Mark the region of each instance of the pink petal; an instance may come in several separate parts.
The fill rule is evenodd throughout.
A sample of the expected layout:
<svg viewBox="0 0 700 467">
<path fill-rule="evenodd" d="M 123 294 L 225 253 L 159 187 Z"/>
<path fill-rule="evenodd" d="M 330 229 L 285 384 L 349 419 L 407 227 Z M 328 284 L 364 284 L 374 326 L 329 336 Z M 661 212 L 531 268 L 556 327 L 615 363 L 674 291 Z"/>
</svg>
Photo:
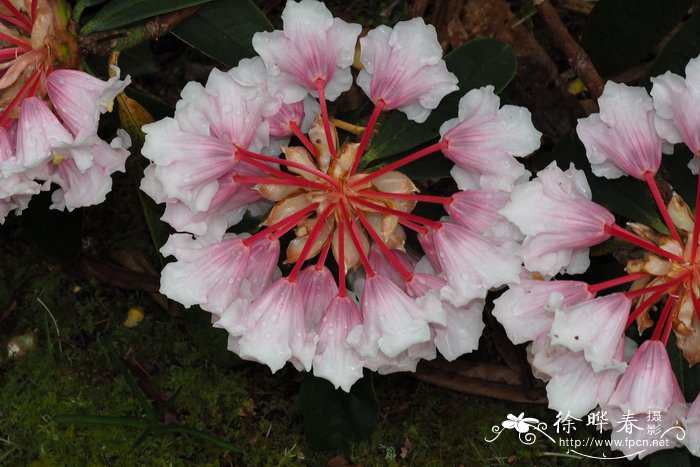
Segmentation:
<svg viewBox="0 0 700 467">
<path fill-rule="evenodd" d="M 642 180 L 646 171 L 654 174 L 658 171 L 661 161 L 661 140 L 654 127 L 655 114 L 651 98 L 643 88 L 631 87 L 610 81 L 606 83 L 603 95 L 599 99 L 600 113 L 579 120 L 577 132 L 586 149 L 586 153 L 595 175 L 610 178 L 616 178 L 626 173 Z"/>
<path fill-rule="evenodd" d="M 436 108 L 444 96 L 458 89 L 456 76 L 447 70 L 446 64 L 442 59 L 442 49 L 438 42 L 435 28 L 431 25 L 426 25 L 422 18 L 415 18 L 409 21 L 399 22 L 393 29 L 386 26 L 379 26 L 361 39 L 361 58 L 364 68 L 358 76 L 357 83 L 375 104 L 382 100 L 386 105 L 386 109 L 398 109 L 406 113 L 408 118 L 420 123 L 426 120 L 432 109 Z"/>
<path fill-rule="evenodd" d="M 478 178 L 480 188 L 510 191 L 515 183 L 529 177 L 529 172 L 512 157 L 524 157 L 539 147 L 541 134 L 532 126 L 530 112 L 525 108 L 507 105 L 499 109 L 499 98 L 493 92 L 493 86 L 470 90 L 459 102 L 459 118 L 445 122 L 439 130 L 443 140 L 448 142 L 448 147 L 442 153 L 467 172 L 475 174 Z"/>
<path fill-rule="evenodd" d="M 577 281 L 544 281 L 523 279 L 519 284 L 513 285 L 498 298 L 494 302 L 493 316 L 503 325 L 510 340 L 516 344 L 532 341 L 549 330 L 554 318 L 554 310 L 558 307 L 569 307 L 585 300 L 592 298 L 586 283 Z"/>
<path fill-rule="evenodd" d="M 299 3 L 291 1 L 287 3 L 282 15 L 284 31 L 262 32 L 256 33 L 253 38 L 253 46 L 265 63 L 270 75 L 279 75 L 287 81 L 278 88 L 284 96 L 285 103 L 301 101 L 309 91 L 315 95 L 315 82 L 318 78 L 326 82 L 325 94 L 328 100 L 333 101 L 353 84 L 349 66 L 353 63 L 356 39 L 362 28 L 357 24 L 349 24 L 333 16 L 323 3 L 311 0 L 303 0 Z"/>
<path fill-rule="evenodd" d="M 323 319 L 318 330 L 319 338 L 318 346 L 313 361 L 313 369 L 314 375 L 329 380 L 336 388 L 341 387 L 344 391 L 349 392 L 353 384 L 363 376 L 363 360 L 357 352 L 346 344 L 347 336 L 352 329 L 361 324 L 361 318 L 360 313 L 354 301 L 348 297 L 335 296 L 329 304 L 323 315 Z"/>
</svg>

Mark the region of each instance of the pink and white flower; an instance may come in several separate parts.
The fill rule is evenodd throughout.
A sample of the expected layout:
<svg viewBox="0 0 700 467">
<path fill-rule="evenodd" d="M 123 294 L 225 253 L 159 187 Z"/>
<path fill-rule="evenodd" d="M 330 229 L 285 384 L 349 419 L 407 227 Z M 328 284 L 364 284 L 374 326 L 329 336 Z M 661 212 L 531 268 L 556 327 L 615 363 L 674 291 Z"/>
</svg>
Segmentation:
<svg viewBox="0 0 700 467">
<path fill-rule="evenodd" d="M 376 105 L 359 141 L 343 143 L 330 116 L 326 100 L 333 100 L 351 85 L 350 67 L 360 27 L 333 18 L 322 3 L 304 0 L 288 3 L 283 14 L 284 30 L 255 34 L 254 45 L 261 57 L 245 60 L 227 73 L 213 70 L 205 87 L 191 82 L 183 90 L 174 116 L 145 126 L 146 140 L 142 153 L 151 160 L 141 187 L 155 200 L 167 204 L 164 218 L 179 230 L 195 234 L 195 239 L 177 233 L 162 251 L 178 258 L 163 270 L 161 292 L 186 305 L 198 304 L 214 314 L 215 326 L 229 331 L 229 348 L 244 358 L 264 363 L 274 372 L 288 361 L 300 369 L 311 370 L 347 391 L 367 368 L 383 373 L 414 370 L 420 358 L 435 358 L 438 350 L 451 360 L 476 348 L 484 326 L 481 315 L 487 290 L 519 281 L 520 263 L 517 253 L 518 230 L 496 211 L 507 203 L 507 192 L 477 192 L 453 197 L 421 195 L 411 180 L 398 170 L 411 162 L 444 149 L 449 143 L 439 142 L 375 170 L 359 170 L 379 113 L 397 108 L 422 121 L 446 94 L 455 89 L 456 79 L 447 70 L 433 29 L 418 19 L 370 32 L 362 44 L 365 70 L 358 79 Z M 540 135 L 528 127 L 530 115 L 511 106 L 498 111 L 498 99 L 490 117 L 469 123 L 472 131 L 495 138 L 498 124 L 521 132 L 508 138 L 508 149 L 493 149 L 494 157 L 529 154 Z M 224 235 L 246 210 L 259 209 L 271 206 L 258 232 L 249 237 Z M 432 220 L 411 212 L 421 202 L 442 206 L 458 220 Z M 280 242 L 290 238 L 283 263 L 293 266 L 287 274 L 270 283 Z M 409 230 L 417 233 L 432 267 L 404 250 Z M 297 146 L 288 147 L 270 138 L 297 139 Z M 266 252 L 263 258 L 254 259 L 256 249 Z M 309 105 L 310 95 L 319 97 L 317 105 Z"/>
<path fill-rule="evenodd" d="M 529 173 L 522 164 L 516 161 L 513 157 L 522 157 L 531 153 L 539 147 L 541 134 L 532 124 L 530 111 L 522 107 L 507 105 L 500 108 L 500 99 L 494 92 L 494 86 L 489 86 L 471 90 L 460 100 L 458 118 L 447 121 L 440 127 L 442 153 L 475 179 L 475 186 L 460 186 L 461 189 L 477 188 L 510 192 L 514 185 L 529 178 Z"/>
<path fill-rule="evenodd" d="M 123 171 L 130 144 L 129 136 L 120 130 L 110 144 L 96 135 L 101 114 L 112 109 L 113 101 L 130 82 L 130 77 L 119 80 L 119 69 L 115 67 L 111 70 L 112 78 L 104 81 L 77 70 L 79 55 L 76 37 L 69 27 L 70 8 L 63 2 L 52 0 L 18 2 L 8 7 L 2 19 L 3 41 L 7 47 L 3 48 L 0 60 L 5 71 L 0 79 L 0 128 L 13 132 L 11 147 L 3 156 L 0 173 L 8 185 L 0 196 L 0 219 L 4 220 L 8 211 L 13 209 L 18 213 L 25 208 L 39 181 L 47 190 L 52 183 L 59 185 L 59 189 L 53 192 L 51 209 L 71 209 L 101 203 L 111 188 L 111 173 Z"/>
<path fill-rule="evenodd" d="M 405 113 L 409 119 L 420 123 L 426 120 L 432 109 L 436 108 L 444 96 L 458 89 L 456 76 L 447 70 L 446 64 L 442 59 L 442 49 L 437 40 L 437 34 L 433 25 L 426 25 L 422 18 L 415 18 L 411 20 L 398 23 L 393 29 L 386 26 L 379 26 L 360 39 L 361 49 L 360 59 L 364 67 L 358 75 L 357 83 L 376 105 L 381 105 L 385 110 L 398 109 Z"/>
<path fill-rule="evenodd" d="M 652 85 L 651 94 L 656 112 L 655 119 L 655 127 L 661 137 L 672 144 L 683 142 L 695 155 L 700 157 L 700 105 L 700 57 L 696 57 L 688 62 L 685 69 L 686 75 L 685 79 L 671 72 L 667 72 L 663 75 L 651 78 Z"/>
<path fill-rule="evenodd" d="M 610 237 L 608 226 L 614 224 L 614 216 L 606 209 L 591 201 L 591 191 L 583 173 L 572 166 L 566 171 L 562 171 L 553 163 L 538 173 L 537 178 L 514 188 L 510 203 L 499 212 L 516 225 L 525 236 L 521 252 L 524 264 L 528 270 L 549 276 L 553 276 L 564 271 L 573 274 L 584 272 L 589 267 L 588 248 L 605 240 Z"/>
<path fill-rule="evenodd" d="M 264 32 L 256 33 L 253 38 L 253 47 L 265 63 L 270 75 L 280 78 L 279 88 L 288 103 L 301 101 L 309 92 L 318 97 L 333 101 L 343 92 L 347 91 L 353 83 L 349 65 L 353 63 L 357 38 L 361 31 L 361 25 L 351 24 L 333 16 L 322 2 L 311 0 L 302 0 L 298 2 L 289 1 L 282 15 L 284 26 L 283 31 Z M 324 95 L 318 95 L 319 89 Z"/>
<path fill-rule="evenodd" d="M 577 132 L 586 149 L 587 156 L 595 175 L 608 178 L 616 178 L 626 174 L 643 180 L 650 175 L 654 175 L 660 167 L 662 153 L 661 140 L 654 127 L 655 113 L 651 98 L 643 88 L 630 86 L 607 81 L 603 94 L 599 99 L 600 113 L 579 120 Z"/>
</svg>

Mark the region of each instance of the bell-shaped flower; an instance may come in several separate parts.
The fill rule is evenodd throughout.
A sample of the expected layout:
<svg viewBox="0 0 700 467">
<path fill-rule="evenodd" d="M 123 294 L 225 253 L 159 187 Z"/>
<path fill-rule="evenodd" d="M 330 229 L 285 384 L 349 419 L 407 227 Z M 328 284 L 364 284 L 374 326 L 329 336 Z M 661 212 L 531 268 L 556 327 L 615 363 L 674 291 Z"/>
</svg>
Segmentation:
<svg viewBox="0 0 700 467">
<path fill-rule="evenodd" d="M 510 202 L 510 194 L 504 191 L 494 190 L 463 190 L 452 195 L 452 202 L 445 205 L 445 209 L 456 223 L 482 234 L 486 237 L 497 242 L 514 241 L 521 241 L 523 237 L 519 229 L 498 212 Z"/>
<path fill-rule="evenodd" d="M 696 57 L 688 62 L 685 69 L 686 75 L 685 79 L 669 71 L 663 75 L 651 78 L 653 85 L 651 92 L 654 107 L 656 111 L 655 126 L 660 136 L 667 141 L 673 144 L 684 142 L 696 156 L 700 156 L 700 57 Z"/>
<path fill-rule="evenodd" d="M 106 81 L 101 80 L 78 70 L 61 69 L 51 72 L 46 80 L 46 87 L 48 95 L 56 111 L 66 126 L 77 138 L 81 138 L 96 134 L 99 121 L 100 114 L 113 110 L 113 100 L 130 84 L 131 80 L 128 74 L 124 80 L 119 80 L 119 68 L 112 66 L 115 76 Z"/>
<path fill-rule="evenodd" d="M 386 277 L 377 274 L 366 277 L 361 303 L 361 308 L 363 319 L 363 324 L 356 327 L 348 338 L 348 343 L 363 356 L 370 357 L 375 357 L 379 350 L 389 357 L 393 357 L 415 344 L 428 341 L 431 336 L 430 329 L 425 319 L 416 318 L 424 313 L 419 305 Z M 433 307 L 434 302 L 423 305 Z"/>
<path fill-rule="evenodd" d="M 442 49 L 437 39 L 435 28 L 431 25 L 426 25 L 422 18 L 415 18 L 409 21 L 397 23 L 395 27 L 379 26 L 360 39 L 361 49 L 361 61 L 364 66 L 357 79 L 357 83 L 376 105 L 381 105 L 384 110 L 398 109 L 406 114 L 409 119 L 421 123 L 426 120 L 432 109 L 436 108 L 444 96 L 458 89 L 456 76 L 448 71 L 442 56 Z"/>
<path fill-rule="evenodd" d="M 280 278 L 274 282 L 241 314 L 237 331 L 231 334 L 241 337 L 238 341 L 238 353 L 241 358 L 254 361 L 268 365 L 273 373 L 282 368 L 287 361 L 291 361 L 297 369 L 310 371 L 315 353 L 317 338 L 316 331 L 308 332 L 305 325 L 304 311 L 297 283 L 291 282 L 286 278 Z"/>
<path fill-rule="evenodd" d="M 270 150 L 275 154 L 279 153 L 280 147 L 288 145 L 289 137 L 293 135 L 295 131 L 291 128 L 292 124 L 296 125 L 303 133 L 308 132 L 313 120 L 321 112 L 317 101 L 309 96 L 298 102 L 288 103 L 283 102 L 284 97 L 279 87 L 284 84 L 281 78 L 268 76 L 265 65 L 260 57 L 243 58 L 238 65 L 227 72 L 235 81 L 243 86 L 254 86 L 278 100 L 282 103 L 275 114 L 269 116 L 264 119 L 269 124 Z"/>
<path fill-rule="evenodd" d="M 459 102 L 458 118 L 447 121 L 439 128 L 442 139 L 447 145 L 441 152 L 476 179 L 477 185 L 468 188 L 495 189 L 509 192 L 518 181 L 526 181 L 529 177 L 529 173 L 522 164 L 516 161 L 513 157 L 524 157 L 539 148 L 541 133 L 532 126 L 530 113 L 526 108 L 509 105 L 500 108 L 500 99 L 494 92 L 493 85 L 469 91 Z"/>
<path fill-rule="evenodd" d="M 3 165 L 3 172 L 7 175 L 14 173 L 25 172 L 29 169 L 36 168 L 52 159 L 51 148 L 61 145 L 70 145 L 74 139 L 70 133 L 61 123 L 44 102 L 37 98 L 33 97 L 23 100 L 20 109 L 20 117 L 17 123 L 16 136 L 16 150 L 14 156 L 9 158 Z M 91 161 L 85 161 L 79 164 L 81 168 L 86 169 Z"/>
<path fill-rule="evenodd" d="M 682 422 L 685 430 L 685 436 L 681 443 L 690 451 L 690 453 L 695 456 L 700 456 L 700 396 L 697 396 L 688 411 Z"/>
<path fill-rule="evenodd" d="M 338 288 L 334 276 L 326 266 L 319 267 L 308 267 L 303 269 L 297 278 L 305 314 L 307 329 L 316 329 L 321 323 L 323 317 L 331 303 L 338 293 Z M 347 308 L 347 304 L 337 304 L 336 306 L 343 308 Z"/>
<path fill-rule="evenodd" d="M 619 363 L 617 367 L 596 372 L 585 358 L 583 352 L 574 352 L 562 346 L 552 344 L 547 334 L 543 334 L 533 341 L 528 350 L 532 365 L 547 381 L 546 390 L 550 409 L 571 413 L 575 417 L 582 417 L 597 406 L 606 402 L 613 391 L 620 376 L 625 367 L 623 362 L 625 339 L 620 337 L 617 342 L 617 350 L 615 356 Z"/>
<path fill-rule="evenodd" d="M 588 248 L 605 240 L 610 236 L 606 231 L 606 226 L 614 224 L 614 215 L 601 206 L 591 201 L 591 193 L 584 174 L 571 166 L 567 171 L 561 171 L 554 162 L 538 173 L 537 177 L 529 182 L 515 187 L 511 196 L 511 202 L 499 212 L 516 225 L 526 236 L 521 252 L 525 266 L 528 270 L 549 276 L 553 276 L 564 271 L 573 274 L 584 272 L 589 267 Z"/>
<path fill-rule="evenodd" d="M 4 128 L 0 128 L 0 224 L 3 224 L 6 217 L 9 213 L 13 211 L 18 214 L 26 208 L 32 196 L 40 191 L 41 185 L 25 175 L 24 173 L 17 173 L 6 176 L 3 176 L 2 168 L 5 162 L 14 156 L 14 144 L 8 131 Z"/>
<path fill-rule="evenodd" d="M 112 187 L 111 174 L 118 171 L 125 172 L 125 160 L 129 155 L 128 149 L 131 144 L 130 136 L 123 130 L 118 130 L 117 135 L 109 144 L 95 135 L 88 137 L 82 141 L 76 141 L 70 145 L 59 145 L 52 148 L 53 159 L 52 164 L 53 174 L 49 179 L 60 187 L 52 193 L 52 203 L 51 208 L 71 211 L 76 208 L 94 205 L 101 203 L 105 200 Z"/>
<path fill-rule="evenodd" d="M 686 402 L 672 368 L 670 360 L 664 344 L 657 340 L 647 340 L 641 344 L 630 361 L 628 367 L 610 398 L 603 408 L 610 411 L 615 410 L 619 413 L 645 414 L 650 411 L 666 412 L 672 405 Z"/>
<path fill-rule="evenodd" d="M 554 311 L 561 307 L 569 307 L 593 297 L 588 290 L 588 284 L 578 281 L 550 281 L 522 279 L 519 284 L 512 285 L 498 298 L 494 302 L 493 315 L 503 326 L 509 339 L 515 344 L 519 344 L 529 341 L 533 341 L 539 336 L 548 332 L 554 319 Z"/>
<path fill-rule="evenodd" d="M 620 339 L 624 332 L 632 303 L 632 300 L 623 293 L 615 293 L 581 302 L 570 307 L 556 309 L 550 333 L 552 345 L 562 345 L 575 352 L 583 351 L 585 357 L 596 372 L 618 365 L 620 360 L 615 360 L 615 356 L 618 352 Z"/>
<path fill-rule="evenodd" d="M 277 112 L 280 103 L 254 86 L 242 86 L 228 74 L 215 69 L 211 73 L 205 87 L 191 81 L 182 91 L 182 100 L 177 103 L 175 117 L 161 120 L 142 127 L 147 137 L 141 152 L 155 164 L 154 170 L 145 176 L 155 178 L 157 182 L 145 181 L 146 185 L 157 186 L 162 189 L 161 197 L 182 201 L 195 212 L 207 211 L 220 188 L 219 178 L 230 174 L 237 166 L 238 162 L 234 156 L 238 148 L 258 150 L 268 144 L 269 126 L 263 119 Z"/>
<path fill-rule="evenodd" d="M 245 290 L 249 299 L 255 298 L 269 282 L 279 256 L 279 242 L 264 240 L 256 242 L 249 247 L 245 244 L 243 239 L 234 235 L 228 235 L 223 241 L 211 244 L 201 239 L 193 239 L 187 234 L 173 234 L 161 249 L 161 253 L 165 256 L 174 255 L 178 261 L 166 265 L 161 274 L 161 293 L 181 303 L 187 307 L 197 304 L 203 309 L 220 316 L 241 294 Z"/>
<path fill-rule="evenodd" d="M 333 101 L 343 92 L 349 89 L 353 83 L 350 67 L 353 63 L 357 38 L 361 31 L 360 24 L 350 24 L 338 18 L 333 18 L 331 13 L 323 3 L 313 0 L 303 0 L 299 2 L 289 0 L 282 14 L 283 31 L 259 32 L 253 36 L 253 47 L 263 60 L 270 75 L 280 77 L 279 90 L 284 96 L 284 101 L 288 103 L 301 101 L 309 92 L 317 96 L 317 83 L 321 83 L 326 99 Z"/>
<path fill-rule="evenodd" d="M 313 369 L 314 375 L 327 379 L 337 388 L 339 387 L 348 393 L 354 383 L 363 376 L 363 360 L 356 350 L 347 345 L 346 340 L 350 331 L 362 323 L 361 315 L 354 301 L 348 296 L 335 296 L 330 302 L 323 315 L 322 321 L 318 329 L 319 339 L 316 354 L 313 359 Z"/>
<path fill-rule="evenodd" d="M 678 447 L 689 438 L 683 423 L 688 421 L 688 407 L 670 366 L 669 360 L 664 344 L 655 340 L 649 340 L 642 344 L 630 362 L 627 372 L 621 378 L 616 389 L 606 404 L 601 404 L 602 409 L 608 413 L 611 430 L 611 443 L 630 460 L 636 457 L 643 458 L 659 450 Z"/>
<path fill-rule="evenodd" d="M 474 299 L 483 299 L 490 288 L 519 281 L 520 259 L 517 254 L 517 245 L 512 242 L 498 244 L 451 222 L 443 222 L 437 230 L 431 230 L 425 234 L 419 234 L 418 238 L 433 266 L 444 274 L 447 283 L 440 291 L 441 297 L 459 308 Z"/>
<path fill-rule="evenodd" d="M 654 126 L 655 113 L 651 98 L 645 89 L 640 87 L 633 87 L 608 81 L 601 96 L 598 101 L 600 112 L 578 120 L 577 132 L 586 149 L 586 153 L 594 174 L 600 177 L 617 178 L 625 174 L 644 180 L 646 173 L 655 174 L 660 167 L 662 152 L 662 142 Z"/>
</svg>

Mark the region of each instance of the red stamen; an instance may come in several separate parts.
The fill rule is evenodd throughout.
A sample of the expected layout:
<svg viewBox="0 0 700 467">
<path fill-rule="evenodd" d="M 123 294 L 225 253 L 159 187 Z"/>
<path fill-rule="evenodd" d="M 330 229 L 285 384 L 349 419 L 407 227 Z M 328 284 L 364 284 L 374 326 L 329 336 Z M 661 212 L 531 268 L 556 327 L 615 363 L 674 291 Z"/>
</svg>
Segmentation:
<svg viewBox="0 0 700 467">
<path fill-rule="evenodd" d="M 625 326 L 625 329 L 631 325 L 637 318 L 640 314 L 649 308 L 659 300 L 661 299 L 666 292 L 665 289 L 655 293 L 646 300 L 641 303 L 629 316 Z"/>
<path fill-rule="evenodd" d="M 18 46 L 23 49 L 27 50 L 31 50 L 32 48 L 31 44 L 7 34 L 0 32 L 0 39 L 10 42 Z"/>
<path fill-rule="evenodd" d="M 38 4 L 38 0 L 32 0 L 31 7 L 31 20 L 33 21 L 35 20 L 37 16 Z"/>
<path fill-rule="evenodd" d="M 319 103 L 321 108 L 324 130 L 332 158 L 336 159 L 336 150 L 335 143 L 332 137 L 330 122 L 325 95 L 325 87 L 326 83 L 324 79 L 315 79 L 315 84 L 319 99 Z"/>
<path fill-rule="evenodd" d="M 342 297 L 346 297 L 346 280 L 345 257 L 344 249 L 345 249 L 344 235 L 345 226 L 344 222 L 340 222 L 338 228 L 339 228 L 338 235 L 339 235 L 338 240 L 338 270 L 338 285 L 339 289 L 338 296 Z"/>
<path fill-rule="evenodd" d="M 615 236 L 649 251 L 677 262 L 681 263 L 685 262 L 683 258 L 679 256 L 664 250 L 650 242 L 641 238 L 634 234 L 622 228 L 615 224 L 610 225 L 606 225 L 604 229 L 606 233 Z"/>
<path fill-rule="evenodd" d="M 325 264 L 328 254 L 332 244 L 332 234 L 330 234 L 319 255 L 319 259 L 316 265 L 316 269 L 320 271 Z"/>
<path fill-rule="evenodd" d="M 398 160 L 380 169 L 370 173 L 366 176 L 357 180 L 350 184 L 351 188 L 368 182 L 386 173 L 408 164 L 423 157 L 446 148 L 448 145 L 447 141 L 441 141 L 437 143 L 420 150 L 415 153 Z"/>
<path fill-rule="evenodd" d="M 8 127 L 9 115 L 30 92 L 35 92 L 41 72 L 39 70 L 35 70 L 31 77 L 27 80 L 12 100 L 0 115 L 0 127 Z"/>
<path fill-rule="evenodd" d="M 685 272 L 680 276 L 674 279 L 655 286 L 647 287 L 625 292 L 625 295 L 629 298 L 633 298 L 642 295 L 660 290 L 664 290 L 664 291 L 673 287 L 684 281 L 692 272 Z"/>
<path fill-rule="evenodd" d="M 450 204 L 454 200 L 450 197 L 446 197 L 416 194 L 396 193 L 368 191 L 362 191 L 357 194 L 360 196 L 374 198 L 406 199 L 415 201 L 442 204 Z"/>
<path fill-rule="evenodd" d="M 344 216 L 348 225 L 351 239 L 365 268 L 366 273 L 370 278 L 377 274 L 371 266 L 368 258 L 364 251 L 360 238 L 359 231 L 354 219 L 352 219 L 345 203 L 341 203 L 340 205 Z"/>
<path fill-rule="evenodd" d="M 644 172 L 644 178 L 648 185 L 655 201 L 670 233 L 671 233 L 672 237 L 682 245 L 683 243 L 679 234 L 672 220 L 665 204 L 664 203 L 657 185 L 654 176 L 651 172 Z"/>
<path fill-rule="evenodd" d="M 254 159 L 241 159 L 241 162 L 245 163 L 252 166 L 259 168 L 273 175 L 283 178 L 295 178 L 299 176 L 287 172 L 284 172 L 265 163 Z"/>
<path fill-rule="evenodd" d="M 32 25 L 20 11 L 8 0 L 0 0 L 0 4 L 1 3 L 6 6 L 12 15 L 24 24 L 30 32 L 32 28 Z"/>
<path fill-rule="evenodd" d="M 22 48 L 18 47 L 14 47 L 12 48 L 7 48 L 0 50 L 0 60 L 15 59 L 27 51 Z"/>
<path fill-rule="evenodd" d="M 406 227 L 407 227 L 416 232 L 424 235 L 428 233 L 429 229 L 425 227 L 419 225 L 405 219 L 399 219 L 399 223 Z"/>
<path fill-rule="evenodd" d="M 314 155 L 318 158 L 318 154 L 316 149 L 306 135 L 303 134 L 300 129 L 294 121 L 289 121 L 289 127 L 292 131 L 294 135 L 298 138 L 309 152 Z"/>
<path fill-rule="evenodd" d="M 606 281 L 588 286 L 588 291 L 594 295 L 603 290 L 640 279 L 649 276 L 649 274 L 643 273 L 635 273 L 631 274 Z"/>
<path fill-rule="evenodd" d="M 291 167 L 299 169 L 316 176 L 326 181 L 339 191 L 341 191 L 341 188 L 337 181 L 321 171 L 296 162 L 255 153 L 249 151 L 242 148 L 237 148 L 237 156 L 242 159 L 250 158 Z"/>
<path fill-rule="evenodd" d="M 319 214 L 306 242 L 294 267 L 288 276 L 288 280 L 291 282 L 295 282 L 298 273 L 306 259 L 314 243 L 320 234 L 327 218 L 331 211 L 337 205 L 331 204 Z"/>
<path fill-rule="evenodd" d="M 24 22 L 14 17 L 2 14 L 0 14 L 0 20 L 4 20 L 11 23 L 20 28 L 30 33 L 31 33 L 31 27 L 30 27 Z"/>
<path fill-rule="evenodd" d="M 301 177 L 286 178 L 264 177 L 256 177 L 235 175 L 233 178 L 234 182 L 246 184 L 246 183 L 255 184 L 269 184 L 289 186 L 296 186 L 314 188 L 321 190 L 327 189 L 327 186 L 316 182 L 309 181 Z"/>
<path fill-rule="evenodd" d="M 243 240 L 244 245 L 249 246 L 261 238 L 268 236 L 272 238 L 278 238 L 283 235 L 305 218 L 318 207 L 318 203 L 314 203 L 281 220 L 253 235 Z M 275 232 L 279 230 L 282 233 L 277 236 Z"/>
<path fill-rule="evenodd" d="M 668 298 L 664 307 L 656 323 L 655 328 L 651 337 L 652 340 L 660 340 L 662 331 L 665 330 L 666 326 L 668 325 L 667 321 L 672 321 L 668 319 L 668 318 L 672 308 L 676 301 L 678 297 L 672 293 L 670 293 Z M 676 288 L 673 292 L 677 292 L 679 288 Z"/>
<path fill-rule="evenodd" d="M 403 218 L 434 228 L 438 228 L 442 225 L 440 222 L 427 219 L 423 217 L 379 205 L 362 199 L 356 196 L 351 196 L 354 202 L 371 208 L 377 211 L 397 216 L 398 217 Z"/>
<path fill-rule="evenodd" d="M 407 282 L 413 278 L 413 274 L 402 265 L 394 253 L 384 242 L 377 232 L 373 228 L 365 216 L 358 210 L 356 213 L 359 219 L 364 226 L 366 230 L 381 250 L 382 252 L 389 261 L 404 278 Z"/>
<path fill-rule="evenodd" d="M 385 103 L 383 100 L 379 100 L 375 105 L 358 147 L 351 168 L 348 172 L 350 176 L 355 173 L 376 123 L 380 114 L 383 110 Z"/>
<path fill-rule="evenodd" d="M 698 247 L 698 242 L 700 234 L 700 217 L 698 214 L 700 207 L 700 172 L 698 178 L 696 199 L 695 212 L 694 227 L 693 231 L 691 247 L 691 253 L 690 260 L 691 264 L 695 264 Z"/>
</svg>

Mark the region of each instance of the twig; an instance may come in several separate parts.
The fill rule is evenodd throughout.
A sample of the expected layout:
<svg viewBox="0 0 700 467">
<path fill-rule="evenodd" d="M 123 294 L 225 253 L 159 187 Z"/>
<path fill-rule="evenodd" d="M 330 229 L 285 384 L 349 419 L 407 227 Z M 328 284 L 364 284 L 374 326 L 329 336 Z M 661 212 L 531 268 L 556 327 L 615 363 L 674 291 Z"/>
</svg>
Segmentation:
<svg viewBox="0 0 700 467">
<path fill-rule="evenodd" d="M 593 65 L 590 59 L 584 50 L 573 38 L 549 0 L 533 0 L 533 4 L 551 32 L 555 45 L 564 53 L 568 60 L 570 65 L 586 86 L 591 96 L 597 99 L 603 92 L 604 85 L 603 80 Z"/>
<path fill-rule="evenodd" d="M 60 334 L 59 328 L 57 322 L 55 318 L 48 307 L 41 299 L 42 298 L 37 297 L 37 300 L 40 304 L 46 311 L 52 320 L 55 327 L 58 340 L 59 352 L 60 353 L 62 353 L 62 350 Z"/>
<path fill-rule="evenodd" d="M 167 33 L 183 21 L 197 12 L 202 5 L 197 5 L 183 9 L 164 15 L 153 18 L 144 24 L 125 31 L 103 31 L 90 34 L 80 38 L 80 47 L 86 54 L 103 55 L 108 55 L 115 50 L 122 50 L 133 46 L 143 41 L 159 38 Z"/>
</svg>

